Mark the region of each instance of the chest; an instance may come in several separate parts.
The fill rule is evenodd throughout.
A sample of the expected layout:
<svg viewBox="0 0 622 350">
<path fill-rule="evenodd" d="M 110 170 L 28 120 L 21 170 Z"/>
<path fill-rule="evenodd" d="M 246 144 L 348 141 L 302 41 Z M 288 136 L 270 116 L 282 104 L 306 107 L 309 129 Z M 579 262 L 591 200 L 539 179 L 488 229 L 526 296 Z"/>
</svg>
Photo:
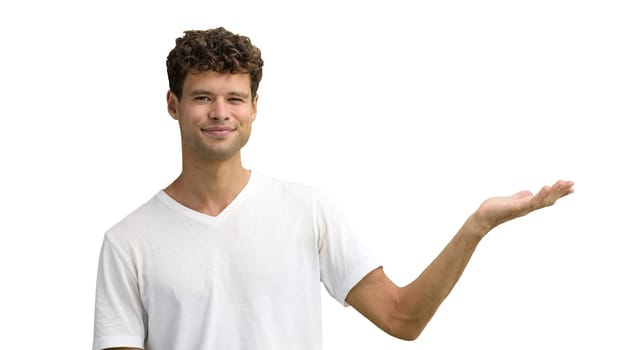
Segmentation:
<svg viewBox="0 0 622 350">
<path fill-rule="evenodd" d="M 252 221 L 247 223 L 209 227 L 197 226 L 184 226 L 172 228 L 163 238 L 151 242 L 142 254 L 141 260 L 143 295 L 146 305 L 157 305 L 161 300 L 174 301 L 179 305 L 243 305 L 261 295 L 276 298 L 280 296 L 296 295 L 303 289 L 319 282 L 319 263 L 317 241 L 310 225 L 304 222 L 288 223 L 272 220 L 272 223 Z"/>
</svg>

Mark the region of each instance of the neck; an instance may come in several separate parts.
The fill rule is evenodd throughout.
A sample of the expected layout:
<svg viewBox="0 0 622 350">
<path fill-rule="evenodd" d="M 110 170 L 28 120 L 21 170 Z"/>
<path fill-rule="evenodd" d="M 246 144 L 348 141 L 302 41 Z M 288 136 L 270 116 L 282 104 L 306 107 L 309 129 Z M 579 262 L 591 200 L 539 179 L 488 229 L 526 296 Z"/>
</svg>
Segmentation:
<svg viewBox="0 0 622 350">
<path fill-rule="evenodd" d="M 180 203 L 196 211 L 213 216 L 217 215 L 227 207 L 243 189 L 249 180 L 251 171 L 242 167 L 240 155 L 230 159 L 224 160 L 213 160 L 197 162 L 183 159 L 182 172 L 178 178 L 165 189 L 166 193 Z"/>
</svg>

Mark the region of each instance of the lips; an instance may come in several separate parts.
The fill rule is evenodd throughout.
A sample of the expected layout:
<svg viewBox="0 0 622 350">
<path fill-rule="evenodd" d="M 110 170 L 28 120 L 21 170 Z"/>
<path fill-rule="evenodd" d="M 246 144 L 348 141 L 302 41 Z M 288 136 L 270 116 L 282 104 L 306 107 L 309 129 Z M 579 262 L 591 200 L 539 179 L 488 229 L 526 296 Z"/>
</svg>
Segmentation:
<svg viewBox="0 0 622 350">
<path fill-rule="evenodd" d="M 201 128 L 201 131 L 206 134 L 210 136 L 219 137 L 223 137 L 228 135 L 237 129 L 227 126 L 208 126 L 210 127 Z"/>
</svg>

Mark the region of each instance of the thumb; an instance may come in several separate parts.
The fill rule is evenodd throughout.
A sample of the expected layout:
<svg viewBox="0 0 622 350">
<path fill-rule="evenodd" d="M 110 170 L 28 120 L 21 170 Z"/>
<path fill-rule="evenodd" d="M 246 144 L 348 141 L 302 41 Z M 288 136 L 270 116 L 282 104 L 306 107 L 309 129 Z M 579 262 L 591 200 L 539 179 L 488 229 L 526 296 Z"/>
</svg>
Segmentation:
<svg viewBox="0 0 622 350">
<path fill-rule="evenodd" d="M 511 197 L 515 199 L 520 199 L 529 197 L 533 197 L 533 193 L 529 191 L 521 191 L 511 196 Z"/>
</svg>

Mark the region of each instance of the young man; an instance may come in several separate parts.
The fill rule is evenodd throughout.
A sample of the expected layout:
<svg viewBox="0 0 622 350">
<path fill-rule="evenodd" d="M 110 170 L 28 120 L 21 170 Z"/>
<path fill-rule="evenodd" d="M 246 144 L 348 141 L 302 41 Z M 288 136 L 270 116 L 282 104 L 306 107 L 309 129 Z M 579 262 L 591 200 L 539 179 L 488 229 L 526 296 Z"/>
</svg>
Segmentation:
<svg viewBox="0 0 622 350">
<path fill-rule="evenodd" d="M 93 349 L 111 348 L 161 350 L 214 349 L 321 349 L 320 281 L 332 296 L 344 305 L 350 305 L 387 333 L 410 341 L 419 335 L 459 278 L 480 240 L 495 226 L 553 204 L 560 198 L 573 192 L 571 181 L 562 181 L 542 188 L 536 195 L 526 192 L 486 200 L 468 219 L 436 259 L 411 284 L 399 288 L 385 275 L 379 262 L 356 239 L 346 220 L 320 191 L 308 186 L 271 178 L 243 168 L 240 151 L 248 141 L 257 110 L 257 89 L 262 76 L 263 63 L 260 52 L 249 39 L 220 28 L 204 31 L 187 31 L 166 59 L 170 89 L 167 96 L 168 113 L 179 123 L 182 143 L 182 172 L 170 185 L 106 232 L 102 246 L 98 271 Z"/>
</svg>

